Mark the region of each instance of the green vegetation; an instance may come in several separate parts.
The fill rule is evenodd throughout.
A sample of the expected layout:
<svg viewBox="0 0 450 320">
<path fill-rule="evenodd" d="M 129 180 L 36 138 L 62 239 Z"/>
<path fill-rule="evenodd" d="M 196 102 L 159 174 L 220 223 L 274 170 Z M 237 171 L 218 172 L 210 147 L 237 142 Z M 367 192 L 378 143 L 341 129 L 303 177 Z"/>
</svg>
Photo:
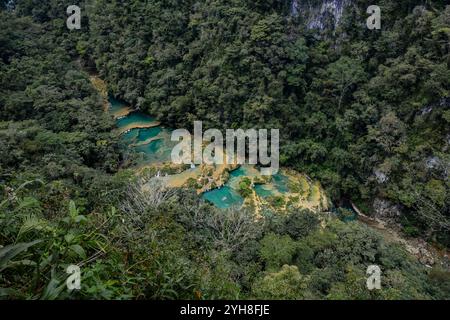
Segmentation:
<svg viewBox="0 0 450 320">
<path fill-rule="evenodd" d="M 256 222 L 251 211 L 237 210 L 219 210 L 203 203 L 195 194 L 178 191 L 160 196 L 163 192 L 155 186 L 148 194 L 139 194 L 132 187 L 122 191 L 128 200 L 118 205 L 120 209 L 111 208 L 100 212 L 84 212 L 72 202 L 55 217 L 49 218 L 45 215 L 45 202 L 18 197 L 16 201 L 2 202 L 0 209 L 0 223 L 3 231 L 2 242 L 9 244 L 0 249 L 0 295 L 12 298 L 52 299 L 75 298 L 120 299 L 134 298 L 159 299 L 271 298 L 276 299 L 328 298 L 335 299 L 421 299 L 449 297 L 448 286 L 437 279 L 448 279 L 448 272 L 436 269 L 430 273 L 401 248 L 384 242 L 374 231 L 357 223 L 342 223 L 335 219 L 327 220 L 327 226 L 323 230 L 318 224 L 317 215 L 306 212 L 292 212 L 287 216 L 273 215 L 265 217 L 264 221 Z M 379 264 L 383 271 L 383 289 L 372 293 L 366 289 L 365 271 L 368 264 Z M 65 286 L 65 270 L 69 264 L 81 264 L 82 274 L 82 290 L 68 293 Z"/>
<path fill-rule="evenodd" d="M 151 184 L 144 190 L 139 179 L 126 166 L 112 117 L 103 111 L 103 99 L 89 81 L 88 71 L 97 72 L 113 95 L 155 116 L 171 127 L 191 127 L 193 120 L 203 120 L 206 128 L 281 128 L 282 164 L 308 174 L 324 186 L 335 202 L 348 198 L 370 210 L 375 198 L 387 199 L 402 211 L 397 219 L 408 235 L 422 237 L 443 247 L 449 247 L 449 173 L 450 9 L 443 1 L 427 1 L 427 7 L 414 9 L 423 0 L 378 1 L 383 8 L 383 32 L 374 32 L 361 28 L 369 1 L 356 0 L 336 31 L 305 30 L 298 18 L 289 17 L 289 1 L 220 0 L 208 1 L 110 1 L 73 1 L 83 7 L 82 30 L 70 32 L 65 26 L 65 8 L 62 1 L 17 0 L 13 12 L 0 5 L 0 298 L 13 299 L 428 299 L 449 299 L 449 271 L 440 267 L 426 268 L 399 246 L 385 241 L 377 232 L 358 222 L 343 222 L 329 214 L 289 209 L 283 215 L 263 210 L 257 218 L 251 209 L 219 210 L 201 200 L 191 188 L 167 190 Z M 68 292 L 65 285 L 68 265 L 78 264 L 82 271 L 82 290 Z M 366 290 L 367 266 L 375 264 L 382 268 L 382 290 Z M 318 187 L 301 180 L 297 188 L 313 199 L 321 196 Z M 249 181 L 243 180 L 238 187 L 245 197 L 249 191 Z M 275 207 L 284 205 L 284 197 L 269 197 Z"/>
<path fill-rule="evenodd" d="M 252 181 L 250 178 L 246 177 L 245 177 L 241 179 L 239 183 L 239 187 L 238 190 L 242 197 L 245 198 L 246 198 L 252 195 L 253 191 L 252 190 Z"/>
<path fill-rule="evenodd" d="M 173 127 L 191 127 L 193 119 L 201 119 L 208 128 L 281 128 L 282 162 L 320 181 L 334 201 L 349 198 L 371 211 L 374 198 L 382 198 L 399 205 L 406 220 L 417 228 L 423 238 L 449 245 L 449 173 L 448 115 L 450 82 L 449 59 L 449 44 L 450 8 L 444 6 L 444 1 L 429 1 L 426 7 L 415 7 L 424 4 L 421 0 L 381 1 L 377 3 L 383 10 L 383 30 L 379 32 L 364 28 L 369 0 L 354 0 L 355 5 L 346 9 L 340 26 L 335 33 L 305 30 L 297 18 L 288 18 L 290 1 L 230 1 L 220 0 L 200 2 L 132 1 L 125 4 L 107 0 L 95 2 L 88 15 L 90 26 L 87 51 L 83 57 L 95 65 L 114 93 L 155 115 Z M 124 10 L 133 10 L 134 15 L 124 14 Z M 434 165 L 426 166 L 431 158 Z"/>
</svg>

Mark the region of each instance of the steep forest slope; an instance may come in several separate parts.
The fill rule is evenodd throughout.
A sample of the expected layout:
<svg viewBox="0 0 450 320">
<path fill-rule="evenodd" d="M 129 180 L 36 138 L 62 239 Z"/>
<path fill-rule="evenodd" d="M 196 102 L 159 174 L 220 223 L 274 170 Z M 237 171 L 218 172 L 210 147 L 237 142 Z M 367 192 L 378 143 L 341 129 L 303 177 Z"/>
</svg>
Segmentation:
<svg viewBox="0 0 450 320">
<path fill-rule="evenodd" d="M 438 266 L 426 268 L 399 246 L 385 241 L 378 233 L 358 222 L 343 223 L 327 212 L 317 213 L 292 209 L 282 216 L 268 212 L 258 221 L 249 210 L 219 210 L 199 199 L 193 190 L 163 190 L 155 185 L 144 195 L 132 173 L 124 166 L 112 117 L 103 112 L 103 100 L 92 85 L 87 71 L 96 72 L 107 82 L 110 93 L 159 118 L 166 126 L 189 128 L 194 120 L 203 120 L 206 127 L 227 128 L 281 128 L 282 164 L 306 173 L 322 182 L 336 205 L 350 199 L 366 212 L 401 224 L 405 234 L 421 236 L 444 247 L 449 245 L 449 170 L 450 8 L 442 1 L 378 1 L 382 11 L 382 31 L 372 31 L 365 28 L 367 1 L 308 1 L 313 11 L 307 12 L 300 2 L 273 0 L 230 0 L 72 1 L 82 7 L 82 29 L 70 31 L 65 27 L 67 2 L 60 0 L 0 1 L 0 249 L 0 298 L 169 299 L 434 299 L 450 297 L 450 274 Z M 366 287 L 366 268 L 375 263 L 383 270 L 383 289 L 369 292 Z M 67 267 L 74 263 L 82 268 L 82 290 L 70 292 L 66 290 Z M 321 14 L 323 3 L 343 4 L 337 24 L 335 12 Z M 319 27 L 307 21 L 324 21 Z"/>
<path fill-rule="evenodd" d="M 78 43 L 79 53 L 96 68 L 111 86 L 111 90 L 117 95 L 154 115 L 174 127 L 190 127 L 194 120 L 203 120 L 207 126 L 224 129 L 240 127 L 281 128 L 282 163 L 309 174 L 323 183 L 335 202 L 351 199 L 366 212 L 394 223 L 401 223 L 408 234 L 449 245 L 449 123 L 450 97 L 449 44 L 450 8 L 441 1 L 378 1 L 382 10 L 382 31 L 368 30 L 366 25 L 368 1 L 359 0 L 349 1 L 216 1 L 153 1 L 151 5 L 138 1 L 95 1 L 88 11 L 89 33 Z"/>
</svg>

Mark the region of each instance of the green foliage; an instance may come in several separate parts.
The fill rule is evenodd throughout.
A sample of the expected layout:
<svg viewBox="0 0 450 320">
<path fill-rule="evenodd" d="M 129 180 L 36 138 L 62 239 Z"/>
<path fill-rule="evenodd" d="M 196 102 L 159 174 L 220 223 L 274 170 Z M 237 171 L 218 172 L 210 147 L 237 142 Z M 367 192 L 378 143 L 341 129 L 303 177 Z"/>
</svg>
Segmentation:
<svg viewBox="0 0 450 320">
<path fill-rule="evenodd" d="M 285 203 L 285 200 L 283 196 L 279 196 L 278 195 L 274 196 L 271 196 L 267 198 L 268 202 L 273 206 L 277 208 L 278 208 L 282 207 Z"/>
<path fill-rule="evenodd" d="M 14 267 L 12 266 L 23 264 L 21 265 L 32 263 L 32 262 L 28 260 L 14 261 L 10 261 L 15 257 L 21 253 L 28 250 L 32 246 L 40 242 L 40 240 L 35 240 L 28 243 L 21 243 L 5 246 L 7 247 L 0 248 L 0 272 L 4 270 L 9 267 Z"/>
<path fill-rule="evenodd" d="M 286 218 L 282 229 L 282 233 L 287 233 L 293 240 L 298 240 L 317 230 L 319 226 L 319 220 L 316 213 L 311 212 L 307 210 L 299 211 L 291 212 Z"/>
<path fill-rule="evenodd" d="M 269 233 L 261 240 L 261 244 L 260 255 L 267 265 L 267 269 L 274 269 L 279 267 L 285 264 L 289 264 L 291 261 L 296 248 L 295 243 L 288 235 L 280 236 L 273 233 Z"/>
<path fill-rule="evenodd" d="M 257 299 L 280 300 L 296 300 L 304 298 L 305 290 L 307 286 L 304 277 L 301 275 L 296 266 L 284 265 L 279 272 L 270 273 L 255 283 L 252 292 L 252 296 Z"/>
<path fill-rule="evenodd" d="M 279 0 L 193 1 L 95 1 L 83 17 L 81 32 L 69 32 L 64 24 L 66 16 L 60 1 L 25 1 L 16 1 L 14 11 L 5 11 L 5 1 L 0 3 L 0 298 L 16 299 L 380 299 L 449 299 L 448 270 L 427 270 L 400 247 L 384 241 L 379 234 L 358 222 L 344 223 L 321 213 L 287 211 L 283 216 L 264 212 L 256 219 L 253 212 L 233 209 L 222 212 L 199 200 L 194 191 L 176 190 L 158 198 L 160 190 L 145 195 L 132 188 L 132 173 L 124 169 L 112 118 L 102 111 L 102 99 L 90 83 L 86 70 L 96 71 L 108 84 L 110 93 L 163 120 L 169 127 L 190 127 L 193 120 L 203 120 L 206 128 L 280 128 L 283 163 L 320 180 L 334 200 L 351 199 L 369 210 L 375 198 L 388 199 L 402 209 L 401 221 L 407 235 L 422 236 L 449 246 L 448 140 L 450 79 L 449 62 L 450 8 L 441 1 L 428 1 L 423 10 L 413 8 L 424 1 L 410 0 L 394 1 L 380 0 L 383 8 L 383 32 L 371 32 L 361 27 L 368 1 L 358 0 L 343 17 L 342 26 L 330 33 L 304 30 L 297 19 L 286 19 L 289 2 Z M 370 292 L 365 287 L 367 265 L 378 264 L 383 271 L 382 290 Z M 82 271 L 82 290 L 66 291 L 67 265 L 78 264 Z M 243 179 L 239 186 L 242 196 L 249 196 L 251 180 Z M 285 206 L 280 196 L 267 199 L 276 207 Z M 295 187 L 314 198 L 314 189 Z M 190 187 L 196 187 L 197 181 L 189 181 Z"/>
<path fill-rule="evenodd" d="M 241 196 L 245 198 L 250 196 L 253 192 L 251 187 L 252 181 L 247 177 L 245 177 L 241 179 L 239 183 L 238 190 L 241 195 Z"/>
<path fill-rule="evenodd" d="M 145 2 L 133 1 L 129 5 L 137 14 L 124 16 L 117 1 L 96 1 L 89 13 L 89 52 L 84 61 L 94 61 L 98 70 L 110 85 L 114 94 L 158 117 L 172 127 L 191 127 L 193 120 L 201 119 L 206 127 L 222 128 L 280 128 L 282 151 L 280 158 L 282 163 L 319 179 L 334 200 L 350 198 L 371 210 L 375 198 L 384 198 L 400 205 L 422 236 L 427 235 L 430 239 L 445 238 L 449 223 L 449 211 L 447 178 L 448 156 L 448 103 L 450 88 L 449 45 L 450 8 L 441 1 L 422 2 L 417 0 L 393 1 L 383 0 L 378 4 L 383 8 L 383 32 L 373 32 L 360 26 L 366 19 L 367 0 L 355 0 L 354 5 L 346 9 L 340 27 L 332 31 L 304 30 L 297 19 L 286 19 L 289 1 L 226 1 L 169 3 L 159 0 Z M 438 156 L 442 165 L 432 170 L 423 164 L 432 156 Z M 441 214 L 425 215 L 423 207 L 432 207 Z M 276 197 L 271 203 L 276 206 L 284 206 Z M 426 205 L 415 194 L 417 189 L 424 198 Z M 377 178 L 376 172 L 382 172 L 387 180 Z M 248 189 L 242 184 L 243 196 L 248 196 Z M 429 184 L 433 180 L 440 181 L 441 185 Z"/>
</svg>

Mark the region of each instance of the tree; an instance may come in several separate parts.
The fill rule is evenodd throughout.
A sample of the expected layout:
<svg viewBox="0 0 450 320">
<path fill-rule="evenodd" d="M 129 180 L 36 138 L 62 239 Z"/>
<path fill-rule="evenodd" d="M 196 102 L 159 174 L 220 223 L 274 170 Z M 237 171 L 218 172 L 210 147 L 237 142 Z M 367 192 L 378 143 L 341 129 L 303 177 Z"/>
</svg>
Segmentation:
<svg viewBox="0 0 450 320">
<path fill-rule="evenodd" d="M 265 262 L 268 270 L 279 268 L 282 265 L 291 263 L 293 255 L 295 252 L 296 246 L 294 241 L 287 235 L 281 236 L 271 232 L 271 233 L 265 235 L 261 242 L 260 256 Z"/>
<path fill-rule="evenodd" d="M 347 92 L 355 85 L 363 81 L 366 77 L 366 75 L 360 61 L 344 56 L 337 61 L 329 65 L 325 72 L 326 79 L 329 79 L 332 90 L 336 90 L 338 95 L 338 110 L 341 110 L 341 106 Z"/>
<path fill-rule="evenodd" d="M 301 275 L 297 267 L 295 266 L 284 265 L 278 272 L 269 273 L 255 282 L 252 288 L 252 296 L 256 299 L 286 300 L 297 300 L 307 298 L 308 294 L 306 290 L 308 278 Z"/>
<path fill-rule="evenodd" d="M 292 239 L 297 240 L 307 236 L 309 234 L 314 232 L 319 226 L 319 220 L 316 213 L 311 212 L 307 210 L 303 210 L 301 211 L 296 211 L 289 214 L 285 220 L 284 225 L 284 232 L 288 234 Z"/>
</svg>

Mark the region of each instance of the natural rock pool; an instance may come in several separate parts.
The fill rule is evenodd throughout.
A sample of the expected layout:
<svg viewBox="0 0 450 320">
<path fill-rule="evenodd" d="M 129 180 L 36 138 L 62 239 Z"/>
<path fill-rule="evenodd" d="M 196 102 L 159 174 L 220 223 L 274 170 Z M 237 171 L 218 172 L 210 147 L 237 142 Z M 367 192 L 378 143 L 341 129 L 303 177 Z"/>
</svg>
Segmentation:
<svg viewBox="0 0 450 320">
<path fill-rule="evenodd" d="M 225 183 L 208 191 L 203 190 L 199 192 L 202 198 L 219 208 L 226 209 L 235 206 L 241 207 L 247 200 L 242 194 L 242 182 L 246 177 L 249 184 L 247 199 L 251 198 L 250 203 L 257 204 L 273 198 L 283 199 L 283 205 L 293 202 L 303 207 L 312 209 L 327 206 L 327 200 L 319 185 L 309 181 L 301 175 L 286 175 L 283 171 L 269 178 L 262 177 L 258 169 L 250 165 L 243 165 L 233 170 L 231 168 Z M 171 162 L 171 150 L 177 144 L 170 139 L 172 130 L 164 127 L 154 118 L 141 112 L 133 110 L 124 103 L 108 96 L 108 112 L 115 117 L 117 127 L 120 133 L 123 147 L 125 153 L 137 155 L 137 162 L 139 167 L 147 167 L 156 166 Z M 172 187 L 181 187 L 190 181 L 199 181 L 205 178 L 204 173 L 205 169 L 198 166 L 173 175 L 160 177 L 155 177 Z M 217 173 L 220 166 L 211 168 Z"/>
<path fill-rule="evenodd" d="M 159 122 L 154 118 L 147 115 L 141 112 L 132 110 L 124 103 L 116 99 L 110 97 L 108 110 L 116 119 L 116 124 L 121 134 L 121 140 L 125 148 L 125 152 L 130 153 L 134 152 L 139 155 L 139 165 L 148 165 L 170 161 L 170 154 L 172 149 L 175 144 L 170 141 L 170 130 L 161 126 Z"/>
</svg>

